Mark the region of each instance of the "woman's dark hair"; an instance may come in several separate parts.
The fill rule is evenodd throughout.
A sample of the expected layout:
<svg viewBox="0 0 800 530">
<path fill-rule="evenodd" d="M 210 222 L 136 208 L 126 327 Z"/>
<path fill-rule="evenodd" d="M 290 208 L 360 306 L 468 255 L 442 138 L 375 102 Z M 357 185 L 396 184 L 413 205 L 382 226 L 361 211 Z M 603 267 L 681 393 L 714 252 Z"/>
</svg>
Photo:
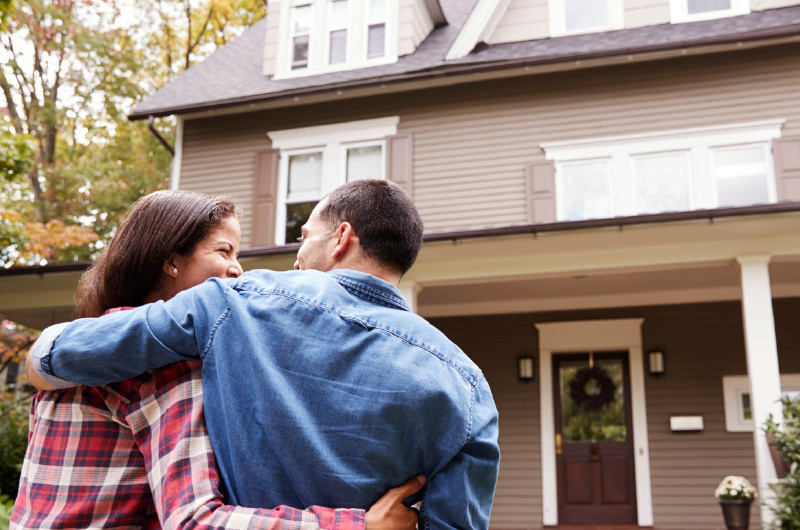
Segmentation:
<svg viewBox="0 0 800 530">
<path fill-rule="evenodd" d="M 158 287 L 164 262 L 173 254 L 187 256 L 195 250 L 196 245 L 206 237 L 228 217 L 238 216 L 238 210 L 230 199 L 186 191 L 168 190 L 155 192 L 141 198 L 134 203 L 106 249 L 81 278 L 76 295 L 77 306 L 75 313 L 76 318 L 97 317 L 110 308 L 142 305 L 145 296 Z"/>
<path fill-rule="evenodd" d="M 327 202 L 319 212 L 320 219 L 333 228 L 340 223 L 349 222 L 359 239 L 360 246 L 365 255 L 375 260 L 382 265 L 403 275 L 410 269 L 416 259 L 422 243 L 423 231 L 423 223 L 415 206 L 411 200 L 399 186 L 389 181 L 376 179 L 354 181 L 341 186 L 326 196 Z"/>
</svg>

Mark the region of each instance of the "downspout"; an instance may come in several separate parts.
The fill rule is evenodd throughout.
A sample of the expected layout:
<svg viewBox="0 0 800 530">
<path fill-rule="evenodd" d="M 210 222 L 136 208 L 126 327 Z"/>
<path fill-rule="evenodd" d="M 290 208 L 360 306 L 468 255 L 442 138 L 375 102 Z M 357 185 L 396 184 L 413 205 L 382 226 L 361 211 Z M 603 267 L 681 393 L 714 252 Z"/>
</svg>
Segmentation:
<svg viewBox="0 0 800 530">
<path fill-rule="evenodd" d="M 148 128 L 150 131 L 171 154 L 174 158 L 175 154 L 174 149 L 163 137 L 154 127 L 154 115 L 149 115 L 148 120 Z"/>
</svg>

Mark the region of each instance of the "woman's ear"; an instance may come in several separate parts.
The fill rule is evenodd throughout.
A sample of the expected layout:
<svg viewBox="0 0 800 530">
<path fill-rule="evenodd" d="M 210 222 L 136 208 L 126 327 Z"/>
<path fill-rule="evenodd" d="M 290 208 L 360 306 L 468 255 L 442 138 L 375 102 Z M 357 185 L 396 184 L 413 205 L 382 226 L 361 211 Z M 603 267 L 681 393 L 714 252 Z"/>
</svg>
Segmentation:
<svg viewBox="0 0 800 530">
<path fill-rule="evenodd" d="M 178 274 L 178 270 L 175 265 L 174 254 L 171 254 L 163 263 L 162 267 L 162 271 L 170 277 L 176 277 Z"/>
</svg>

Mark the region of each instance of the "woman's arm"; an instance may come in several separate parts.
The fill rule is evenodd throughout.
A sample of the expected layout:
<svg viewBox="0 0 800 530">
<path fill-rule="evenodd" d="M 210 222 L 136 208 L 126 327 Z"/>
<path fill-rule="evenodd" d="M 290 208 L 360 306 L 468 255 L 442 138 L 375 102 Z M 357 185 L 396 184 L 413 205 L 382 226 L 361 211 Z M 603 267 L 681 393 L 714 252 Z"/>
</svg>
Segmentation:
<svg viewBox="0 0 800 530">
<path fill-rule="evenodd" d="M 415 528 L 418 514 L 401 504 L 403 498 L 419 490 L 423 484 L 415 479 L 387 493 L 365 516 L 364 510 L 311 507 L 305 510 L 282 506 L 271 510 L 229 506 L 223 504 L 219 488 L 220 480 L 204 421 L 199 363 L 179 363 L 157 372 L 153 380 L 142 385 L 139 392 L 141 399 L 131 404 L 126 415 L 144 459 L 155 504 L 163 529 L 199 529 L 238 528 L 284 530 L 314 530 L 318 529 L 353 530 L 373 530 L 393 529 L 408 530 Z"/>
</svg>

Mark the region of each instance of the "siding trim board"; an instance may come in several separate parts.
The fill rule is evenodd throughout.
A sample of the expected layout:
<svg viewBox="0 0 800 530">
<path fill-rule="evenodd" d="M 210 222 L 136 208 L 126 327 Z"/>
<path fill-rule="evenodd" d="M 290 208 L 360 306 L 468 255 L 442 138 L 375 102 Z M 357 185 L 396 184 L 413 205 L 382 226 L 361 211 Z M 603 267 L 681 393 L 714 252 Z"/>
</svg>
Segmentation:
<svg viewBox="0 0 800 530">
<path fill-rule="evenodd" d="M 534 325 L 539 332 L 540 407 L 543 525 L 558 525 L 558 513 L 556 473 L 555 422 L 553 415 L 553 403 L 552 354 L 581 351 L 605 351 L 624 350 L 628 352 L 630 374 L 635 474 L 636 484 L 638 524 L 644 526 L 653 526 L 653 509 L 647 415 L 645 392 L 643 352 L 641 328 L 644 318 L 630 319 L 560 322 Z"/>
</svg>

